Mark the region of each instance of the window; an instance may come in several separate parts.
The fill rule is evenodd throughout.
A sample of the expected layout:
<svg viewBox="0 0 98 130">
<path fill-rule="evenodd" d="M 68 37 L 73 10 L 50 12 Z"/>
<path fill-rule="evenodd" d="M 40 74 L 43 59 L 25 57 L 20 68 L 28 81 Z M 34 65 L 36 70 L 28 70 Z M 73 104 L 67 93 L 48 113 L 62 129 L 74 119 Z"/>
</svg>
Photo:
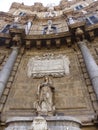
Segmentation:
<svg viewBox="0 0 98 130">
<path fill-rule="evenodd" d="M 89 26 L 92 24 L 88 18 L 84 19 L 86 20 L 86 24 Z"/>
<path fill-rule="evenodd" d="M 1 32 L 4 33 L 8 33 L 11 25 L 7 24 L 3 29 Z"/>
<path fill-rule="evenodd" d="M 98 23 L 98 18 L 95 16 L 93 15 L 86 18 L 86 23 L 88 26 L 94 24 Z"/>
<path fill-rule="evenodd" d="M 12 28 L 18 28 L 18 25 L 14 23 L 9 27 Z"/>
<path fill-rule="evenodd" d="M 91 16 L 89 17 L 92 22 L 96 24 L 97 22 L 98 24 L 98 18 L 95 16 Z"/>
<path fill-rule="evenodd" d="M 83 7 L 82 5 L 79 5 L 75 7 L 76 10 L 80 10 L 84 8 Z"/>
<path fill-rule="evenodd" d="M 25 16 L 27 14 L 25 12 L 21 12 L 20 11 L 19 16 Z"/>
<path fill-rule="evenodd" d="M 80 9 L 82 9 L 84 7 L 81 5 L 79 5 Z"/>
</svg>

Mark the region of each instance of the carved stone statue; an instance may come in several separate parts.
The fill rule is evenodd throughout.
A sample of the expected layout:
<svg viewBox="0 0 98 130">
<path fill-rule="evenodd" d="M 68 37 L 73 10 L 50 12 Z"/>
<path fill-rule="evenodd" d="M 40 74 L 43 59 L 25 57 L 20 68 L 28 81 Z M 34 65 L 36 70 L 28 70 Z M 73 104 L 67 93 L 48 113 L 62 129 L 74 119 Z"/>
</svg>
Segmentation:
<svg viewBox="0 0 98 130">
<path fill-rule="evenodd" d="M 39 116 L 37 117 L 35 117 L 32 124 L 30 129 L 28 130 L 48 130 L 47 126 L 47 122 L 46 121 L 43 117 Z"/>
<path fill-rule="evenodd" d="M 46 31 L 46 34 L 50 34 L 54 32 L 54 30 L 52 28 L 52 21 L 50 19 L 48 22 L 48 27 Z"/>
<path fill-rule="evenodd" d="M 37 98 L 38 98 L 36 102 L 34 103 L 34 107 L 36 110 L 39 116 L 40 115 L 53 115 L 55 110 L 54 104 L 53 103 L 54 89 L 54 88 L 50 82 L 48 77 L 46 76 L 45 75 L 44 82 L 39 85 L 38 84 Z"/>
<path fill-rule="evenodd" d="M 44 34 L 50 34 L 57 33 L 57 28 L 53 25 L 52 20 L 48 20 L 47 25 L 44 29 Z"/>
<path fill-rule="evenodd" d="M 48 11 L 45 16 L 46 17 L 53 17 L 57 16 L 57 14 L 54 10 L 54 8 L 52 4 L 50 4 L 47 11 Z"/>
</svg>

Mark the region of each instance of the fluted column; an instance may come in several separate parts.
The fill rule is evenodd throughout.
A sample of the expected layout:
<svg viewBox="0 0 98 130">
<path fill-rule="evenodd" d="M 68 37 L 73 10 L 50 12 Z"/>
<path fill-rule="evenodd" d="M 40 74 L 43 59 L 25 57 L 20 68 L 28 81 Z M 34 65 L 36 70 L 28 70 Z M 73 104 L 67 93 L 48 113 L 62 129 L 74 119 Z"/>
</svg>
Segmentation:
<svg viewBox="0 0 98 130">
<path fill-rule="evenodd" d="M 17 57 L 18 53 L 18 48 L 14 47 L 16 48 L 13 48 L 12 52 L 9 57 L 3 68 L 0 73 L 0 97 L 1 97 L 5 87 L 9 78 L 11 72 L 13 68 L 13 66 Z"/>
<path fill-rule="evenodd" d="M 89 50 L 85 44 L 84 42 L 79 42 L 78 44 L 82 53 L 84 61 L 85 61 L 85 64 L 90 78 L 93 86 L 94 88 L 94 90 L 96 94 L 98 100 L 98 67 L 94 59 Z"/>
</svg>

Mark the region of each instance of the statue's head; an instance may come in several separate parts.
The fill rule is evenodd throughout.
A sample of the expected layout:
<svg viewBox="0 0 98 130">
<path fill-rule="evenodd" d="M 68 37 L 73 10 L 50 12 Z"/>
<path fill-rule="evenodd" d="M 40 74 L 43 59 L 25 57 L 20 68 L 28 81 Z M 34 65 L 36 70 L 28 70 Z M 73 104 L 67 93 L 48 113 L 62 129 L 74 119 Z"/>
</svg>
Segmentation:
<svg viewBox="0 0 98 130">
<path fill-rule="evenodd" d="M 49 77 L 47 76 L 45 76 L 44 79 L 45 82 L 49 82 Z"/>
<path fill-rule="evenodd" d="M 52 20 L 48 20 L 48 25 L 52 25 Z"/>
</svg>

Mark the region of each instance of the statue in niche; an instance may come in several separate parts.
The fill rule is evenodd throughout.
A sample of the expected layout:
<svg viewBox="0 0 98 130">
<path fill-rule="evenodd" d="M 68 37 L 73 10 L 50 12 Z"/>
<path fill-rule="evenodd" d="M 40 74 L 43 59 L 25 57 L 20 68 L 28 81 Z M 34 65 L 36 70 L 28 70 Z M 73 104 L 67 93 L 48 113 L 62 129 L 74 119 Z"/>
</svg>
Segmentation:
<svg viewBox="0 0 98 130">
<path fill-rule="evenodd" d="M 44 34 L 52 34 L 57 32 L 57 30 L 55 26 L 53 26 L 52 21 L 53 20 L 48 20 L 48 24 L 47 27 L 44 28 Z"/>
<path fill-rule="evenodd" d="M 37 97 L 37 101 L 34 103 L 34 107 L 36 110 L 39 116 L 40 115 L 53 115 L 55 110 L 55 108 L 53 102 L 54 91 L 54 87 L 53 87 L 51 82 L 50 81 L 49 77 L 47 76 L 45 76 L 44 81 L 44 82 L 38 85 Z"/>
<path fill-rule="evenodd" d="M 47 34 L 51 34 L 53 32 L 52 25 L 52 21 L 50 19 L 48 22 L 48 27 L 46 33 Z"/>
</svg>

